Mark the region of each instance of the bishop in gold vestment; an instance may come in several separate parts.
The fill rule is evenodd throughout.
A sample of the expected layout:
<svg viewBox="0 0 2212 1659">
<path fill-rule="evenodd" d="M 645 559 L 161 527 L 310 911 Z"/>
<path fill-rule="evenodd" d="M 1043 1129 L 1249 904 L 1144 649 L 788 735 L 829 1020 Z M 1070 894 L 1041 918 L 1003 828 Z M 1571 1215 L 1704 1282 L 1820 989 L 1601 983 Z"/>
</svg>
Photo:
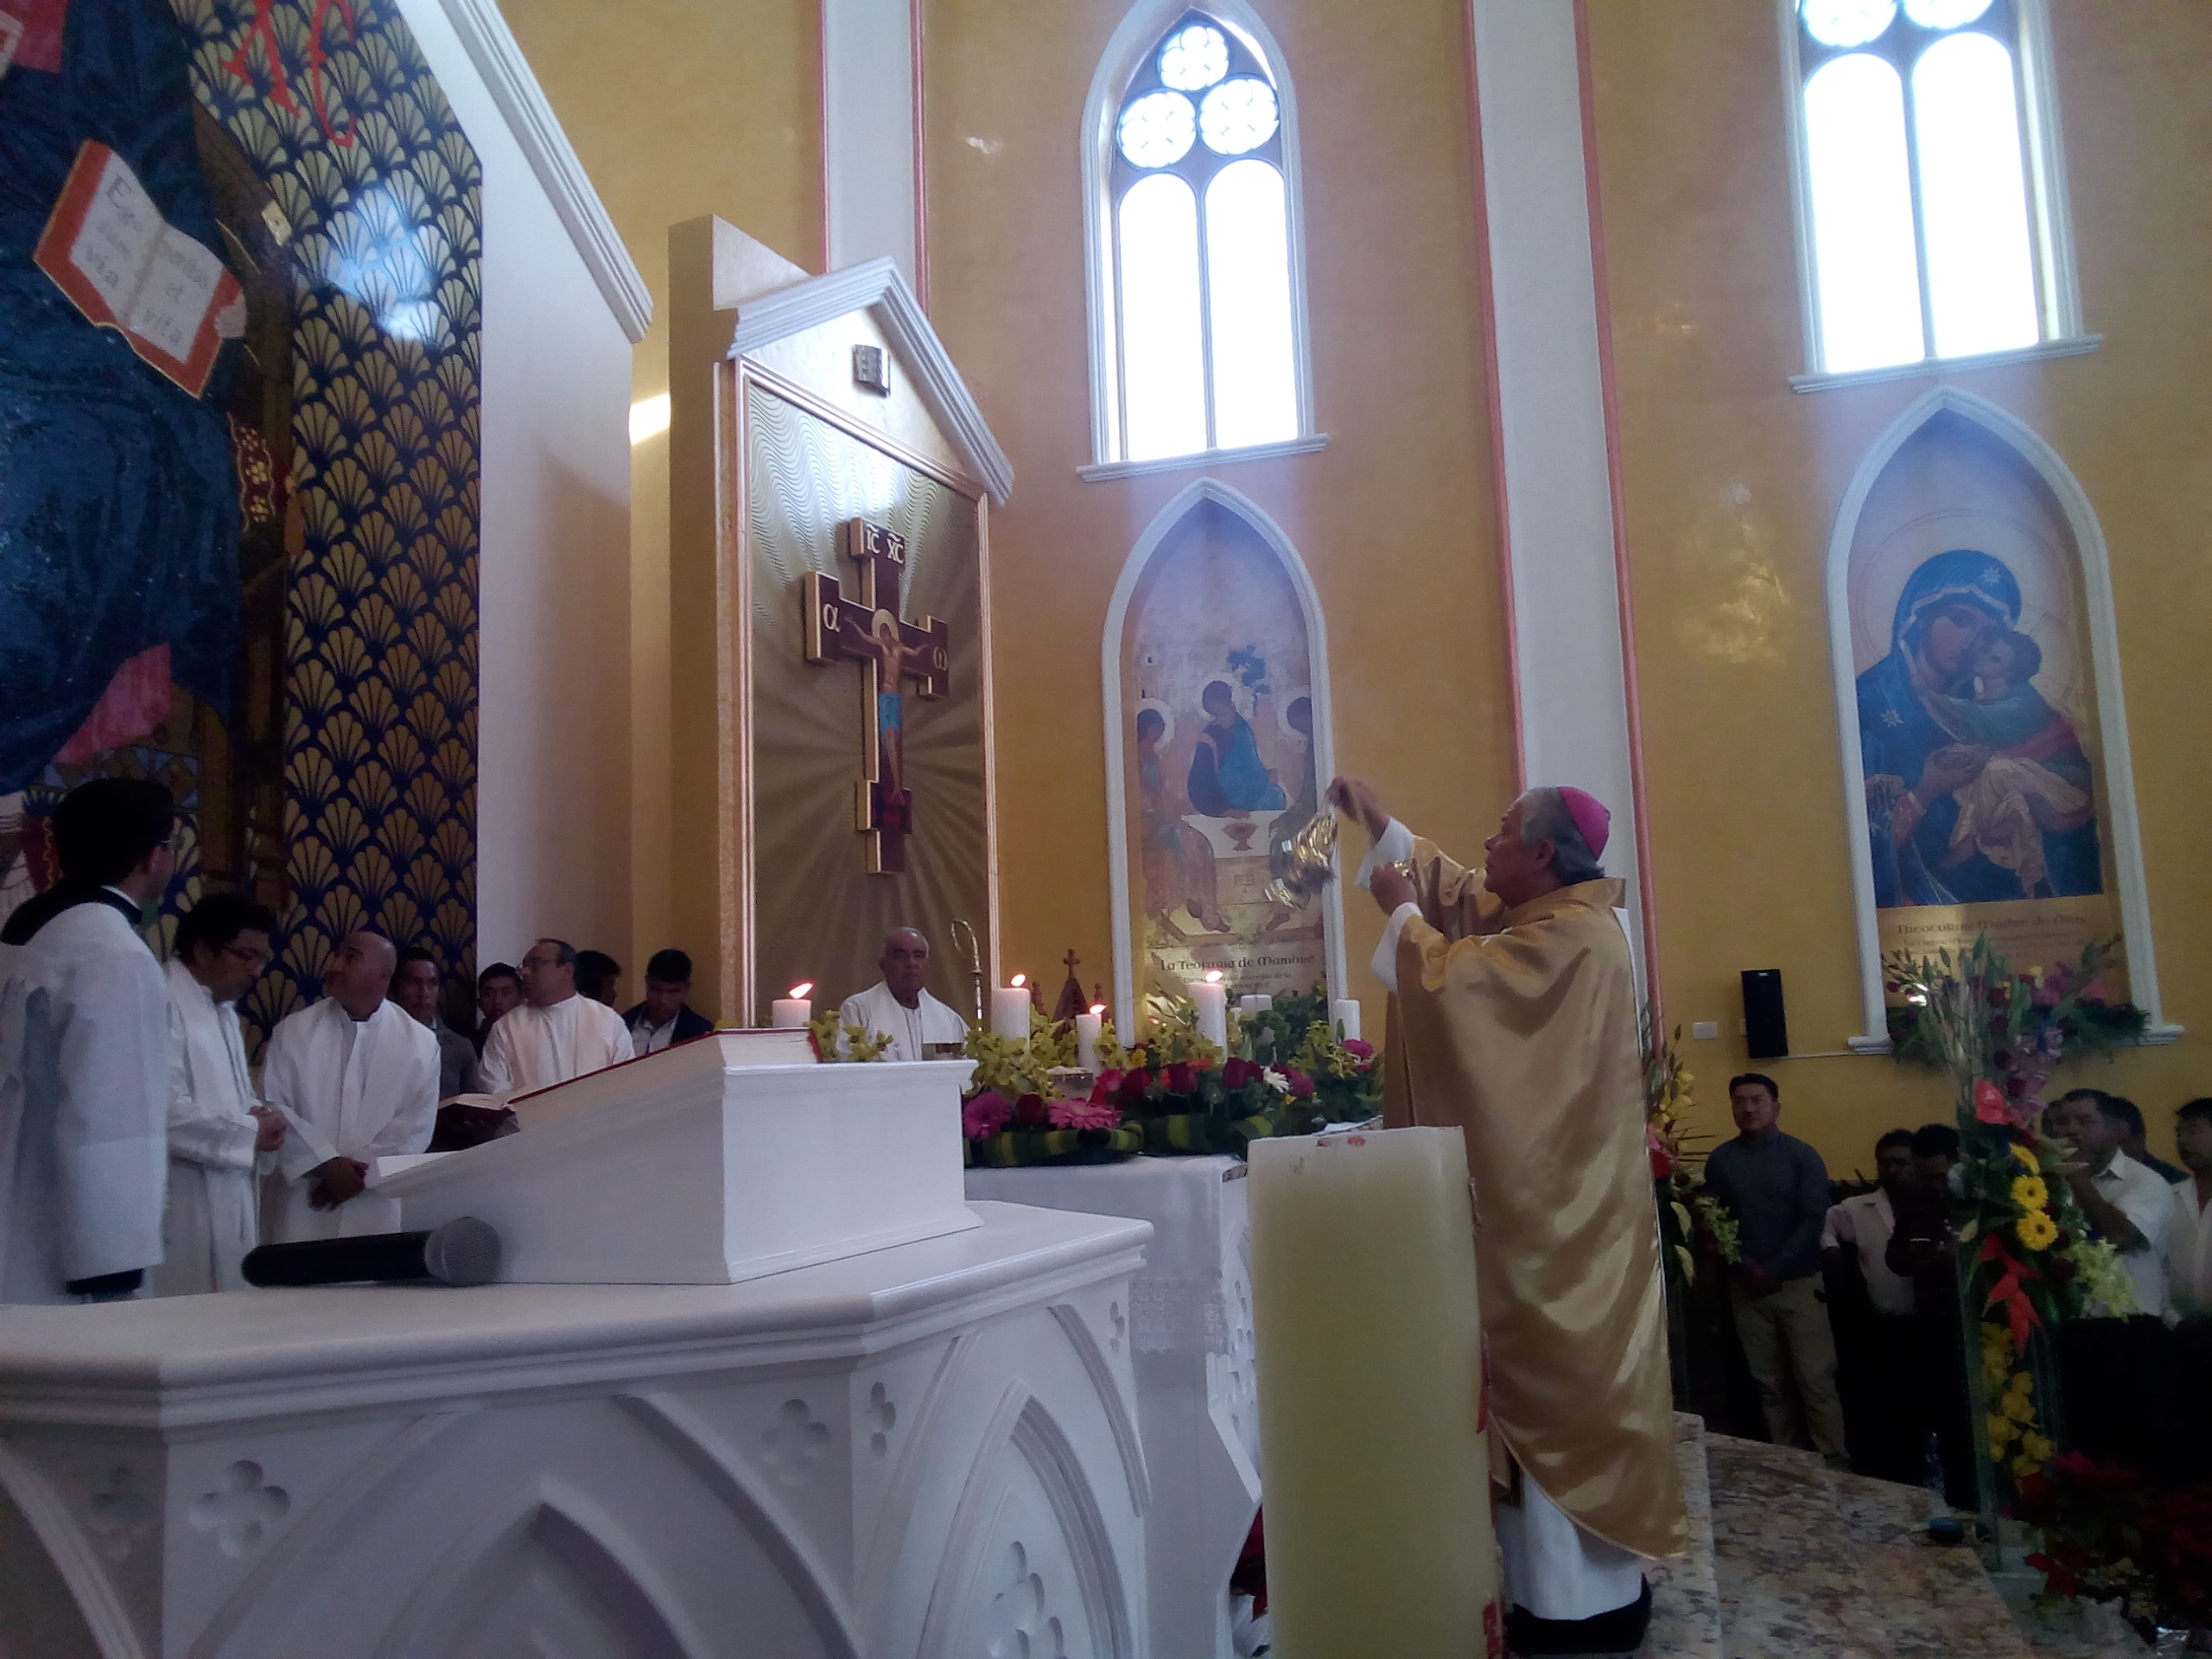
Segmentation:
<svg viewBox="0 0 2212 1659">
<path fill-rule="evenodd" d="M 1597 865 L 1608 824 L 1605 809 L 1581 791 L 1535 790 L 1515 803 L 1486 846 L 1487 869 L 1468 870 L 1386 816 L 1368 785 L 1339 779 L 1331 798 L 1366 824 L 1375 844 L 1360 875 L 1390 918 L 1374 968 L 1395 993 L 1387 1058 L 1387 1122 L 1458 1126 L 1464 1131 L 1478 1213 L 1478 1255 L 1492 1427 L 1519 1472 L 1520 1492 L 1498 1510 L 1509 1601 L 1523 1621 L 1568 1624 L 1581 1640 L 1618 1633 L 1600 1614 L 1640 1626 L 1641 1562 L 1685 1548 L 1688 1526 L 1675 1458 L 1655 1201 L 1645 1146 L 1635 991 L 1628 938 L 1615 912 L 1624 890 Z M 1519 1651 L 1586 1650 L 1546 1647 L 1539 1630 L 1515 1641 Z"/>
</svg>

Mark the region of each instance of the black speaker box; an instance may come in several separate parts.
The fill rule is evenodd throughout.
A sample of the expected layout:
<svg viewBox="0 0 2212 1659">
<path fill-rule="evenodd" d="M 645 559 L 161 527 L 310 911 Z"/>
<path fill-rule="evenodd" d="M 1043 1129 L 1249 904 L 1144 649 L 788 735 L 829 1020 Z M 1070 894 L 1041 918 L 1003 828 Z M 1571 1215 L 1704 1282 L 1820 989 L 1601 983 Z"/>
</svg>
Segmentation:
<svg viewBox="0 0 2212 1659">
<path fill-rule="evenodd" d="M 1748 1053 L 1752 1059 L 1785 1058 L 1789 1053 L 1781 969 L 1743 970 L 1741 976 Z"/>
</svg>

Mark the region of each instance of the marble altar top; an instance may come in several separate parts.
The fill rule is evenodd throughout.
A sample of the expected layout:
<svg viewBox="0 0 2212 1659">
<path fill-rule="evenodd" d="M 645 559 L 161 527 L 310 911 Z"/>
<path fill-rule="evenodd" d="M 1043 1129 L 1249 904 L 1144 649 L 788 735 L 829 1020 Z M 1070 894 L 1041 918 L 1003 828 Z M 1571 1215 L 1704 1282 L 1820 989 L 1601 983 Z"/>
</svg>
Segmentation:
<svg viewBox="0 0 2212 1659">
<path fill-rule="evenodd" d="M 1009 1306 L 1135 1270 L 1153 1230 L 1147 1222 L 978 1201 L 982 1227 L 732 1285 L 491 1285 L 472 1288 L 396 1286 L 261 1290 L 88 1306 L 0 1307 L 0 1424 L 61 1422 L 160 1428 L 317 1413 L 410 1399 L 473 1398 L 553 1387 L 600 1386 L 618 1379 L 863 1356 Z"/>
</svg>

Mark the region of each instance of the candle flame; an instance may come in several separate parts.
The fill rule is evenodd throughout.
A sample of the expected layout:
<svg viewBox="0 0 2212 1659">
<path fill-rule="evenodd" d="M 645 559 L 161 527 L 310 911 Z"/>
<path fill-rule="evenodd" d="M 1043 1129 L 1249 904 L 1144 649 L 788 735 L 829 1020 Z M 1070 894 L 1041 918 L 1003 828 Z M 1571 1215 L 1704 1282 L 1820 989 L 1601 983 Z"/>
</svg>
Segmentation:
<svg viewBox="0 0 2212 1659">
<path fill-rule="evenodd" d="M 1088 1011 L 1094 1015 L 1102 1015 L 1106 1012 L 1107 1005 L 1102 1002 L 1091 1004 Z"/>
<path fill-rule="evenodd" d="M 1211 984 L 1221 982 L 1224 976 L 1221 970 L 1209 970 L 1205 976 L 1205 982 Z"/>
<path fill-rule="evenodd" d="M 809 996 L 813 988 L 813 982 L 804 982 L 791 987 L 788 994 L 789 998 L 795 1001 L 804 1000 Z"/>
<path fill-rule="evenodd" d="M 1009 982 L 1009 988 L 1022 988 L 1026 983 L 1026 975 L 1018 973 L 1013 976 Z"/>
</svg>

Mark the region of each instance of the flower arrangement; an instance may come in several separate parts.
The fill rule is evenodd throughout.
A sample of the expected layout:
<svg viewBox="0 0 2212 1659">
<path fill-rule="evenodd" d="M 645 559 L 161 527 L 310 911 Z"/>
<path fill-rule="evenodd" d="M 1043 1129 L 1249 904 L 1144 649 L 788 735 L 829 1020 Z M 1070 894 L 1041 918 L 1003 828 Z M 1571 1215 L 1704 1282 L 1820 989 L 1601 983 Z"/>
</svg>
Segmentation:
<svg viewBox="0 0 2212 1659">
<path fill-rule="evenodd" d="M 840 1024 L 838 1009 L 830 1008 L 810 1020 L 807 1027 L 817 1059 L 823 1063 L 869 1063 L 880 1060 L 892 1045 L 889 1034 L 872 1033 L 864 1024 Z"/>
<path fill-rule="evenodd" d="M 1737 1220 L 1702 1184 L 1702 1153 L 1689 1152 L 1687 1124 L 1694 1108 L 1694 1078 L 1680 1054 L 1681 1028 L 1668 1032 L 1657 1025 L 1654 1010 L 1647 1005 L 1639 1021 L 1647 1128 L 1646 1142 L 1653 1177 L 1660 1190 L 1662 1242 L 1669 1248 L 1687 1284 L 1695 1281 L 1695 1260 L 1692 1241 L 1697 1236 L 1707 1239 L 1725 1262 L 1732 1264 L 1741 1258 Z"/>
<path fill-rule="evenodd" d="M 2027 1563 L 2046 1575 L 2041 1599 L 2082 1597 L 2114 1601 L 2147 1640 L 2159 1625 L 2202 1627 L 2212 1621 L 2212 1487 L 2202 1484 L 2162 1491 L 2149 1484 L 2134 1471 L 2069 1452 L 2052 1458 L 2044 1471 L 2022 1480 L 2013 1514 L 2041 1535 L 2041 1549 L 2026 1556 Z"/>
</svg>

